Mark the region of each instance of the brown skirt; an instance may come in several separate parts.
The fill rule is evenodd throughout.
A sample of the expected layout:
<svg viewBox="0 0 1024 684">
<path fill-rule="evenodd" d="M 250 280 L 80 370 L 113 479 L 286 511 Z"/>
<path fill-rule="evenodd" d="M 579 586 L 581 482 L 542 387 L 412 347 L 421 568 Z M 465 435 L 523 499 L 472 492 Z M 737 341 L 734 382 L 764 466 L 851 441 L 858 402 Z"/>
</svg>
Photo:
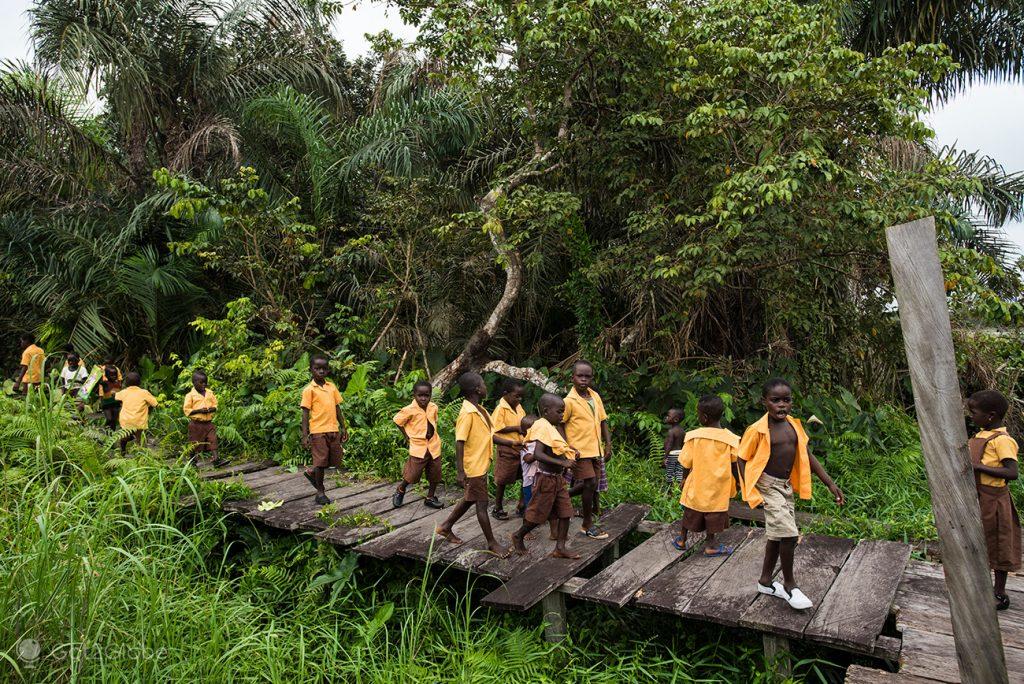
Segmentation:
<svg viewBox="0 0 1024 684">
<path fill-rule="evenodd" d="M 990 569 L 1001 571 L 1015 571 L 1021 568 L 1021 525 L 1008 486 L 996 487 L 978 484 L 977 488 Z"/>
</svg>

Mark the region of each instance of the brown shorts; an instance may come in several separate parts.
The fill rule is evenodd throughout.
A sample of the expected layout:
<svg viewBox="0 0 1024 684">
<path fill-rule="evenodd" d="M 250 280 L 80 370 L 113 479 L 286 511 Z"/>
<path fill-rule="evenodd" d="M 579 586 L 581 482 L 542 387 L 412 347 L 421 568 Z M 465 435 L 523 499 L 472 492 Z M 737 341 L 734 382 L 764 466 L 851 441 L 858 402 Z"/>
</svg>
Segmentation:
<svg viewBox="0 0 1024 684">
<path fill-rule="evenodd" d="M 188 427 L 188 443 L 196 445 L 192 453 L 203 452 L 209 452 L 216 451 L 218 447 L 216 428 L 212 421 L 202 421 L 190 420 Z"/>
<path fill-rule="evenodd" d="M 422 458 L 418 458 L 411 456 L 408 457 L 403 470 L 403 481 L 409 484 L 418 484 L 425 471 L 428 483 L 433 484 L 439 483 L 442 479 L 442 466 L 440 456 L 432 456 L 428 453 Z"/>
<path fill-rule="evenodd" d="M 997 487 L 978 484 L 977 488 L 990 569 L 1002 571 L 1015 571 L 1021 568 L 1021 528 L 1019 518 L 1007 486 Z"/>
<path fill-rule="evenodd" d="M 524 521 L 538 525 L 550 519 L 567 519 L 572 517 L 573 509 L 565 480 L 561 475 L 538 471 L 534 481 L 530 502 L 524 514 Z"/>
<path fill-rule="evenodd" d="M 313 467 L 341 467 L 343 450 L 339 431 L 324 433 L 310 434 L 310 441 Z"/>
<path fill-rule="evenodd" d="M 681 526 L 685 529 L 692 532 L 705 532 L 709 534 L 716 534 L 726 529 L 729 525 L 729 515 L 727 511 L 717 512 L 704 512 L 687 508 L 682 519 Z"/>
<path fill-rule="evenodd" d="M 573 477 L 574 481 L 587 480 L 585 479 L 597 478 L 599 473 L 597 459 L 595 456 L 588 458 L 580 458 L 576 460 L 573 472 Z"/>
<path fill-rule="evenodd" d="M 522 475 L 521 466 L 518 448 L 512 448 L 499 445 L 495 462 L 493 478 L 496 485 L 510 485 L 522 479 Z"/>
<path fill-rule="evenodd" d="M 468 502 L 480 502 L 478 501 L 489 502 L 489 497 L 487 483 L 487 474 L 475 477 L 466 477 L 465 481 L 463 501 Z"/>
</svg>

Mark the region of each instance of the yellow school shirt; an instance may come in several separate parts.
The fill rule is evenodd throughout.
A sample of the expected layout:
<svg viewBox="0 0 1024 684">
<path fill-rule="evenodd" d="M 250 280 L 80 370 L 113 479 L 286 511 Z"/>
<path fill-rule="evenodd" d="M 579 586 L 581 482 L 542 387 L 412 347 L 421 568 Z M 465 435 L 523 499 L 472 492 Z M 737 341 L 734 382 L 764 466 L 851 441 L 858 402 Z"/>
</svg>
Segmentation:
<svg viewBox="0 0 1024 684">
<path fill-rule="evenodd" d="M 686 433 L 678 461 L 682 466 L 690 471 L 683 486 L 680 503 L 688 509 L 703 512 L 720 512 L 729 510 L 729 500 L 736 495 L 735 481 L 732 472 L 732 464 L 736 462 L 740 437 L 727 429 L 703 427 Z"/>
<path fill-rule="evenodd" d="M 42 348 L 34 344 L 30 344 L 22 353 L 20 365 L 26 366 L 26 370 L 20 382 L 36 384 L 42 382 L 43 369 L 43 365 L 45 357 L 45 353 Z"/>
<path fill-rule="evenodd" d="M 540 418 L 530 427 L 525 438 L 526 442 L 538 441 L 546 445 L 554 455 L 566 457 L 571 460 L 575 460 L 575 452 L 573 452 L 566 440 L 561 436 L 556 427 L 544 418 Z"/>
<path fill-rule="evenodd" d="M 514 426 L 518 428 L 526 414 L 520 403 L 514 410 L 504 398 L 501 398 L 491 416 L 493 429 L 496 435 L 512 441 L 517 445 L 521 445 L 524 441 L 523 437 L 519 432 L 511 433 L 499 433 L 502 429 Z"/>
<path fill-rule="evenodd" d="M 213 414 L 204 413 L 192 415 L 192 411 L 199 409 L 218 408 L 218 403 L 217 398 L 209 388 L 206 389 L 205 395 L 200 395 L 197 390 L 193 387 L 185 397 L 183 405 L 183 411 L 186 417 L 197 422 L 208 422 L 213 420 Z"/>
<path fill-rule="evenodd" d="M 463 466 L 466 477 L 479 477 L 487 474 L 493 455 L 493 430 L 486 412 L 481 412 L 469 400 L 464 400 L 457 419 L 455 429 L 455 440 L 464 442 L 463 453 Z"/>
<path fill-rule="evenodd" d="M 425 410 L 420 408 L 417 403 L 414 401 L 397 412 L 393 419 L 396 425 L 404 428 L 409 438 L 409 455 L 420 459 L 424 458 L 428 451 L 434 457 L 440 456 L 442 445 L 437 427 L 438 419 L 438 406 L 433 402 L 429 402 Z M 428 422 L 434 426 L 434 431 L 429 441 L 425 438 L 428 431 Z"/>
<path fill-rule="evenodd" d="M 137 386 L 130 386 L 115 393 L 115 399 L 122 403 L 119 416 L 119 423 L 122 429 L 141 430 L 148 429 L 149 407 L 157 407 L 157 400 L 150 392 Z"/>
<path fill-rule="evenodd" d="M 771 450 L 769 421 L 767 412 L 761 419 L 747 428 L 740 442 L 737 456 L 746 462 L 744 475 L 741 487 L 743 499 L 753 508 L 763 503 L 763 498 L 755 487 L 768 462 Z M 787 415 L 787 420 L 796 432 L 797 440 L 797 451 L 790 477 L 791 484 L 796 495 L 803 499 L 810 499 L 812 494 L 808 444 L 809 439 L 799 420 Z"/>
<path fill-rule="evenodd" d="M 1002 460 L 1007 459 L 1018 460 L 1018 444 L 1007 432 L 1005 426 L 989 431 L 982 431 L 976 434 L 975 437 L 985 439 L 997 434 L 1002 436 L 996 437 L 986 444 L 982 455 L 981 464 L 990 467 L 1002 467 Z M 1001 487 L 1006 486 L 1006 480 L 983 473 L 979 473 L 979 483 L 986 486 Z"/>
<path fill-rule="evenodd" d="M 588 398 L 580 397 L 574 386 L 565 398 L 565 410 L 563 416 L 567 439 L 569 444 L 579 450 L 581 458 L 595 458 L 603 455 L 604 444 L 601 435 L 601 423 L 608 418 L 601 398 L 595 390 L 589 389 Z M 589 400 L 594 401 L 592 406 Z"/>
<path fill-rule="evenodd" d="M 309 434 L 315 434 L 339 432 L 339 425 L 336 407 L 344 401 L 335 385 L 327 379 L 322 387 L 313 380 L 302 391 L 300 407 L 309 410 Z"/>
</svg>

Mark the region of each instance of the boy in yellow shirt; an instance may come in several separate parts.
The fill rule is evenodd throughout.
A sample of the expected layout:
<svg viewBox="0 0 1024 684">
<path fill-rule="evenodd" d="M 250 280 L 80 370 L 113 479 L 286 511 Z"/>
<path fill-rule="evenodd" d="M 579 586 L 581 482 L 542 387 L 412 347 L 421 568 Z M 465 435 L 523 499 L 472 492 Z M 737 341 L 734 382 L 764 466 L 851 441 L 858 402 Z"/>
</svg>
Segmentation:
<svg viewBox="0 0 1024 684">
<path fill-rule="evenodd" d="M 793 573 L 794 553 L 799 534 L 796 524 L 793 491 L 804 499 L 812 498 L 811 477 L 812 472 L 825 484 L 839 506 L 844 503 L 843 494 L 808 449 L 809 440 L 799 420 L 790 417 L 793 401 L 791 384 L 783 378 L 772 378 L 763 385 L 762 402 L 766 410 L 765 416 L 746 429 L 739 445 L 738 462 L 743 499 L 753 508 L 763 503 L 765 514 L 765 530 L 767 541 L 763 566 L 757 586 L 757 592 L 781 598 L 796 610 L 810 609 L 814 604 L 798 587 Z M 772 581 L 776 565 L 781 560 L 783 582 Z"/>
<path fill-rule="evenodd" d="M 148 427 L 150 410 L 158 405 L 156 398 L 148 391 L 140 387 L 141 377 L 139 373 L 132 371 L 124 376 L 125 388 L 115 393 L 115 399 L 121 403 L 119 418 L 120 428 L 128 433 L 120 439 L 120 451 L 123 457 L 126 453 L 128 444 L 133 441 L 141 444 L 144 432 Z"/>
<path fill-rule="evenodd" d="M 398 412 L 393 419 L 408 443 L 409 455 L 403 471 L 403 477 L 392 497 L 393 508 L 401 507 L 408 486 L 419 482 L 426 471 L 429 491 L 423 505 L 440 510 L 443 506 L 436 496 L 436 489 L 442 478 L 441 448 L 442 444 L 437 428 L 438 416 L 438 406 L 431 400 L 433 387 L 430 382 L 421 379 L 413 386 L 413 401 Z"/>
<path fill-rule="evenodd" d="M 592 523 L 598 484 L 604 462 L 611 461 L 612 451 L 610 431 L 607 422 L 607 415 L 601 398 L 591 386 L 594 374 L 592 365 L 588 361 L 580 360 L 574 364 L 572 378 L 573 387 L 565 398 L 564 424 L 568 443 L 580 452 L 580 458 L 576 461 L 573 472 L 573 484 L 569 496 L 581 495 L 583 521 L 581 533 L 595 539 L 604 539 L 609 536 Z"/>
<path fill-rule="evenodd" d="M 215 468 L 226 464 L 228 460 L 219 458 L 216 426 L 213 422 L 213 414 L 217 411 L 218 405 L 217 397 L 208 387 L 208 378 L 206 372 L 197 369 L 192 375 L 193 388 L 186 394 L 183 404 L 184 415 L 189 418 L 188 433 L 188 443 L 194 445 L 192 460 L 193 464 L 197 463 L 199 453 L 210 453 L 211 463 Z"/>
<path fill-rule="evenodd" d="M 495 539 L 490 525 L 487 508 L 489 501 L 487 482 L 487 473 L 491 463 L 494 443 L 510 445 L 511 441 L 494 435 L 494 431 L 489 414 L 481 404 L 488 391 L 481 374 L 469 371 L 459 377 L 458 382 L 464 400 L 456 423 L 455 438 L 455 457 L 459 483 L 464 489 L 464 497 L 454 508 L 445 522 L 435 528 L 435 534 L 456 545 L 464 542 L 452 532 L 453 525 L 471 508 L 475 507 L 478 522 L 485 537 L 490 552 L 502 558 L 508 557 L 509 550 Z"/>
<path fill-rule="evenodd" d="M 507 487 L 522 479 L 522 471 L 520 463 L 520 453 L 523 442 L 521 423 L 526 414 L 521 404 L 524 392 L 523 382 L 507 378 L 502 385 L 502 395 L 491 417 L 495 434 L 512 442 L 510 446 L 498 445 L 494 468 L 493 477 L 496 488 L 495 505 L 492 514 L 496 519 L 503 520 L 508 519 L 508 513 L 503 509 L 504 495 Z M 523 515 L 523 499 L 521 493 L 516 514 Z"/>
<path fill-rule="evenodd" d="M 20 341 L 22 352 L 17 382 L 13 390 L 19 394 L 30 386 L 38 387 L 42 383 L 45 355 L 44 350 L 35 344 L 35 339 L 33 335 L 27 333 L 20 336 Z"/>
<path fill-rule="evenodd" d="M 700 398 L 697 407 L 698 420 L 702 427 L 685 433 L 682 447 L 676 460 L 681 468 L 684 480 L 680 502 L 685 508 L 680 534 L 672 543 L 678 550 L 687 550 L 686 541 L 689 532 L 705 532 L 704 554 L 708 556 L 730 555 L 734 549 L 721 544 L 715 545 L 715 536 L 729 526 L 729 501 L 737 494 L 735 485 L 737 453 L 740 437 L 721 427 L 720 421 L 724 411 L 724 403 L 717 395 L 706 395 Z"/>
<path fill-rule="evenodd" d="M 1021 524 L 1006 482 L 1018 479 L 1018 445 L 1002 424 L 1009 406 L 1005 397 L 997 391 L 984 390 L 975 393 L 968 399 L 967 406 L 971 420 L 980 430 L 968 443 L 976 481 L 989 564 L 994 573 L 994 592 L 997 610 L 1006 610 L 1010 604 L 1006 591 L 1007 573 L 1021 568 Z"/>
<path fill-rule="evenodd" d="M 324 477 L 327 467 L 341 467 L 343 451 L 342 443 L 348 440 L 347 430 L 340 406 L 343 400 L 337 387 L 327 379 L 328 363 L 326 356 L 318 354 L 311 357 L 310 370 L 313 379 L 303 390 L 300 403 L 302 414 L 301 420 L 302 444 L 312 455 L 312 469 L 305 469 L 303 474 L 316 490 L 315 504 L 328 505 L 331 501 L 325 494 Z"/>
</svg>

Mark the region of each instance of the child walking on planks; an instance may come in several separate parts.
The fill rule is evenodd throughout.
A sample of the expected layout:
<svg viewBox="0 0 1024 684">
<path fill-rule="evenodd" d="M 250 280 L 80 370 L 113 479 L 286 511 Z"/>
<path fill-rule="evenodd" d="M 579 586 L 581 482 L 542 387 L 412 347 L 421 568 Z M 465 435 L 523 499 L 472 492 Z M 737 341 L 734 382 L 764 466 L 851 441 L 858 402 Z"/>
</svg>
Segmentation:
<svg viewBox="0 0 1024 684">
<path fill-rule="evenodd" d="M 1010 604 L 1006 589 L 1007 573 L 1021 568 L 1021 524 L 1006 482 L 1018 479 L 1018 445 L 1002 425 L 1009 403 L 1001 393 L 991 390 L 975 392 L 968 400 L 967 406 L 971 421 L 981 430 L 967 442 L 974 470 L 989 564 L 994 573 L 994 592 L 997 610 L 1006 610 Z"/>
<path fill-rule="evenodd" d="M 520 452 L 523 442 L 522 421 L 526 414 L 521 404 L 524 392 L 523 382 L 507 378 L 502 385 L 502 395 L 491 417 L 495 434 L 510 441 L 511 445 L 498 445 L 494 468 L 493 478 L 496 486 L 495 505 L 492 514 L 496 519 L 505 520 L 509 517 L 503 506 L 506 487 L 522 479 Z M 521 493 L 516 511 L 517 515 L 523 515 L 524 504 Z"/>
<path fill-rule="evenodd" d="M 686 433 L 680 424 L 683 417 L 683 410 L 676 408 L 670 408 L 664 419 L 664 424 L 668 427 L 664 443 L 664 464 L 667 489 L 671 491 L 675 484 L 683 480 L 683 468 L 678 455 L 683 445 Z M 700 415 L 698 406 L 698 416 Z"/>
<path fill-rule="evenodd" d="M 686 475 L 680 501 L 685 508 L 680 535 L 672 543 L 678 550 L 687 550 L 686 540 L 689 532 L 705 532 L 704 554 L 708 556 L 723 556 L 732 554 L 733 548 L 715 542 L 716 535 L 729 526 L 729 502 L 736 494 L 737 456 L 740 437 L 720 425 L 725 406 L 721 398 L 713 394 L 700 397 L 697 407 L 698 419 L 702 427 L 686 433 L 683 446 L 677 460 Z"/>
<path fill-rule="evenodd" d="M 522 473 L 522 503 L 524 516 L 532 496 L 532 488 L 538 468 L 538 464 L 535 457 L 536 442 L 525 439 L 520 451 L 520 465 Z M 521 422 L 521 433 L 526 436 L 538 418 L 533 415 L 526 415 Z"/>
<path fill-rule="evenodd" d="M 565 407 L 565 401 L 553 394 L 544 394 L 537 405 L 541 416 L 532 426 L 526 439 L 534 444 L 533 457 L 539 466 L 535 476 L 530 503 L 525 512 L 523 526 L 511 537 L 515 552 L 521 555 L 527 552 L 524 540 L 533 529 L 549 520 L 557 520 L 556 545 L 550 556 L 557 558 L 578 559 L 580 555 L 570 552 L 566 547 L 569 525 L 573 510 L 566 482 L 562 474 L 565 469 L 573 467 L 572 450 L 554 426 L 561 422 Z"/>
<path fill-rule="evenodd" d="M 45 353 L 43 349 L 35 344 L 35 339 L 33 335 L 27 333 L 20 336 L 20 342 L 22 353 L 17 379 L 14 389 L 15 393 L 26 391 L 29 386 L 39 387 L 42 382 L 43 376 Z"/>
<path fill-rule="evenodd" d="M 464 497 L 454 508 L 445 522 L 435 528 L 435 535 L 440 536 L 453 544 L 462 544 L 463 540 L 453 534 L 453 526 L 471 508 L 475 507 L 477 519 L 486 540 L 490 552 L 502 558 L 509 556 L 509 550 L 495 539 L 489 522 L 487 475 L 492 460 L 494 443 L 510 445 L 512 441 L 495 436 L 490 417 L 481 404 L 487 393 L 487 389 L 481 374 L 468 371 L 459 377 L 458 384 L 464 400 L 456 423 L 455 438 L 455 458 L 459 483 L 464 489 Z"/>
<path fill-rule="evenodd" d="M 409 455 L 404 467 L 402 479 L 392 497 L 393 507 L 397 508 L 402 506 L 408 486 L 418 483 L 425 472 L 428 483 L 428 493 L 423 505 L 440 510 L 443 506 L 436 496 L 436 489 L 442 478 L 441 448 L 442 444 L 437 428 L 438 416 L 438 406 L 431 400 L 433 387 L 430 382 L 421 379 L 413 386 L 413 401 L 398 412 L 393 419 L 408 443 Z"/>
<path fill-rule="evenodd" d="M 124 378 L 125 388 L 115 393 L 115 400 L 119 402 L 121 406 L 118 418 L 120 426 L 126 433 L 120 440 L 119 444 L 122 457 L 126 454 L 128 444 L 133 441 L 141 444 L 144 432 L 148 427 L 150 410 L 158 405 L 156 398 L 148 391 L 140 387 L 141 377 L 139 373 L 133 371 L 126 374 Z"/>
<path fill-rule="evenodd" d="M 343 399 L 336 386 L 327 379 L 328 363 L 326 356 L 318 354 L 311 358 L 310 370 L 312 379 L 302 392 L 300 405 L 302 410 L 301 425 L 303 446 L 311 452 L 311 469 L 304 470 L 304 475 L 316 490 L 315 504 L 326 505 L 331 501 L 325 494 L 324 477 L 326 469 L 332 466 L 337 468 L 341 466 L 343 451 L 342 444 L 349 439 L 340 405 Z"/>
<path fill-rule="evenodd" d="M 573 485 L 570 491 L 570 496 L 582 495 L 582 512 L 583 522 L 581 533 L 595 539 L 604 539 L 609 536 L 597 527 L 593 521 L 598 481 L 603 471 L 603 462 L 610 461 L 612 454 L 611 437 L 607 422 L 607 415 L 601 398 L 591 386 L 594 374 L 592 365 L 588 361 L 580 360 L 574 364 L 572 377 L 573 387 L 565 398 L 564 423 L 568 443 L 581 453 L 576 461 L 573 472 Z"/>
<path fill-rule="evenodd" d="M 809 450 L 807 436 L 799 420 L 790 417 L 793 402 L 791 385 L 784 379 L 772 378 L 763 385 L 762 402 L 766 410 L 765 416 L 746 429 L 739 445 L 738 462 L 743 498 L 753 508 L 764 503 L 767 544 L 761 573 L 756 591 L 786 600 L 792 608 L 802 610 L 809 609 L 814 604 L 798 587 L 793 573 L 794 553 L 799 534 L 796 524 L 793 491 L 805 500 L 812 496 L 811 477 L 812 472 L 824 483 L 834 497 L 837 505 L 844 504 L 843 494 Z M 783 582 L 772 581 L 777 561 L 781 561 Z"/>
<path fill-rule="evenodd" d="M 186 394 L 183 404 L 184 415 L 189 419 L 187 434 L 188 443 L 193 446 L 191 461 L 194 466 L 198 462 L 198 453 L 210 453 L 211 465 L 219 467 L 227 463 L 227 459 L 221 459 L 218 454 L 218 444 L 216 427 L 213 421 L 213 414 L 217 411 L 218 405 L 217 397 L 208 387 L 208 376 L 203 370 L 196 370 L 192 375 L 193 388 Z"/>
</svg>

